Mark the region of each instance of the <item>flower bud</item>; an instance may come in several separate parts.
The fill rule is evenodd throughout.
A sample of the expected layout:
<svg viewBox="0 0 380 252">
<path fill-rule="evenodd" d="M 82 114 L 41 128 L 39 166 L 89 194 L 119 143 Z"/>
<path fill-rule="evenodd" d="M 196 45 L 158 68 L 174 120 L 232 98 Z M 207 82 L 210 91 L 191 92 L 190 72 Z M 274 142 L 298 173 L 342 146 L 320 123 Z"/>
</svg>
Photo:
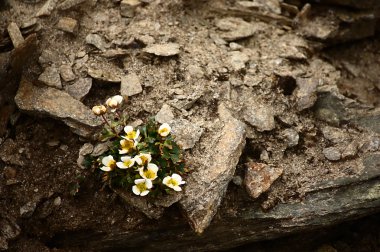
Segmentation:
<svg viewBox="0 0 380 252">
<path fill-rule="evenodd" d="M 97 105 L 99 106 L 94 106 L 92 109 L 93 113 L 98 116 L 105 114 L 107 110 L 105 106 L 101 105 Z"/>
<path fill-rule="evenodd" d="M 117 95 L 112 97 L 108 99 L 107 98 L 106 104 L 110 109 L 111 107 L 111 111 L 114 112 L 115 112 L 116 109 L 120 107 L 123 101 L 123 97 L 121 95 Z"/>
</svg>

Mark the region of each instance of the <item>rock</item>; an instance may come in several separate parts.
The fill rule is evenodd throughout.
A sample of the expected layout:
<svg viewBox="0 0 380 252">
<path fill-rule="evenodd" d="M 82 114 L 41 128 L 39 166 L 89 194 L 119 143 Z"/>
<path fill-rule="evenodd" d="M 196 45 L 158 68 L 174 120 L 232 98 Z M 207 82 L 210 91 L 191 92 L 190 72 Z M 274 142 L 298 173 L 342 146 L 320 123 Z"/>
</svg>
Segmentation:
<svg viewBox="0 0 380 252">
<path fill-rule="evenodd" d="M 338 5 L 356 8 L 359 9 L 367 9 L 378 8 L 380 7 L 380 3 L 376 0 L 363 0 L 359 1 L 347 0 L 314 0 L 311 2 L 315 2 L 323 4 L 332 5 Z"/>
<path fill-rule="evenodd" d="M 110 49 L 106 51 L 102 54 L 103 57 L 112 59 L 113 58 L 117 58 L 126 56 L 128 53 L 128 51 L 126 50 L 121 49 L 117 48 L 118 49 Z"/>
<path fill-rule="evenodd" d="M 250 196 L 255 199 L 259 197 L 263 193 L 269 190 L 274 181 L 275 181 L 281 176 L 283 172 L 282 168 L 273 167 L 269 165 L 262 163 L 257 163 L 251 162 L 246 164 L 247 167 L 244 182 L 247 191 Z"/>
<path fill-rule="evenodd" d="M 121 82 L 121 79 L 118 74 L 115 74 L 112 70 L 114 69 L 101 69 L 89 68 L 88 70 L 88 74 L 94 79 L 106 82 L 119 83 Z"/>
<path fill-rule="evenodd" d="M 341 122 L 342 121 L 347 117 L 345 108 L 341 100 L 339 99 L 335 96 L 330 93 L 324 93 L 319 95 L 317 101 L 315 105 L 316 111 L 315 109 L 316 117 L 319 119 L 328 123 L 335 126 L 339 126 Z"/>
<path fill-rule="evenodd" d="M 215 214 L 227 189 L 228 184 L 232 179 L 241 154 L 245 145 L 245 125 L 231 116 L 231 115 L 224 105 L 219 105 L 218 112 L 224 125 L 220 133 L 220 137 L 218 141 L 215 145 L 210 145 L 210 149 L 204 152 L 205 160 L 212 160 L 212 162 L 206 162 L 197 165 L 197 169 L 189 176 L 184 196 L 180 202 L 182 208 L 193 229 L 198 233 L 202 233 L 209 225 Z"/>
<path fill-rule="evenodd" d="M 140 5 L 141 5 L 141 2 L 138 0 L 122 0 L 120 4 L 120 13 L 122 17 L 125 17 L 130 18 L 134 17 L 136 8 Z"/>
<path fill-rule="evenodd" d="M 333 147 L 323 148 L 323 153 L 326 158 L 327 159 L 331 161 L 337 161 L 341 159 L 341 153 L 338 148 Z"/>
<path fill-rule="evenodd" d="M 56 6 L 56 5 L 58 2 L 58 0 L 47 0 L 43 6 L 41 8 L 36 14 L 36 17 L 47 16 L 49 16 Z"/>
<path fill-rule="evenodd" d="M 92 153 L 91 156 L 96 157 L 97 157 L 103 154 L 107 151 L 109 150 L 110 146 L 111 143 L 107 142 L 103 143 L 100 143 L 96 144 Z"/>
<path fill-rule="evenodd" d="M 281 134 L 282 137 L 285 141 L 288 147 L 293 147 L 298 145 L 299 141 L 299 135 L 297 131 L 293 129 L 289 128 L 282 131 Z"/>
<path fill-rule="evenodd" d="M 157 122 L 162 123 L 167 123 L 173 120 L 174 119 L 174 115 L 172 111 L 170 106 L 166 104 L 165 103 L 157 114 L 156 113 L 155 119 Z"/>
<path fill-rule="evenodd" d="M 9 35 L 15 48 L 20 46 L 24 41 L 24 39 L 19 28 L 16 23 L 12 22 L 8 25 L 7 30 Z"/>
<path fill-rule="evenodd" d="M 76 33 L 78 28 L 78 24 L 77 20 L 67 17 L 63 17 L 58 21 L 57 28 L 61 30 L 69 33 L 74 34 Z"/>
<path fill-rule="evenodd" d="M 84 156 L 88 155 L 92 153 L 94 149 L 94 146 L 90 143 L 86 143 L 80 148 L 79 152 L 79 155 L 83 155 Z"/>
<path fill-rule="evenodd" d="M 57 7 L 61 10 L 67 10 L 73 7 L 83 3 L 88 0 L 68 0 L 64 1 Z"/>
<path fill-rule="evenodd" d="M 226 18 L 224 18 L 217 21 L 216 25 L 220 30 L 225 31 L 225 32 L 221 34 L 221 38 L 229 42 L 249 37 L 253 36 L 258 30 L 259 28 L 258 24 L 252 24 L 247 22 L 240 18 L 230 17 Z"/>
<path fill-rule="evenodd" d="M 20 166 L 22 166 L 26 163 L 24 163 L 25 158 L 19 152 L 19 147 L 15 141 L 10 138 L 7 138 L 0 146 L 0 159 L 4 162 L 8 164 Z"/>
<path fill-rule="evenodd" d="M 62 85 L 60 77 L 60 75 L 57 68 L 53 66 L 51 66 L 46 68 L 45 68 L 44 72 L 39 76 L 38 80 L 44 84 L 50 87 L 53 87 L 58 89 L 62 89 Z"/>
<path fill-rule="evenodd" d="M 100 35 L 96 34 L 88 34 L 85 39 L 86 43 L 94 46 L 100 50 L 103 51 L 105 51 L 107 44 L 103 38 Z"/>
<path fill-rule="evenodd" d="M 86 95 L 90 92 L 92 85 L 92 79 L 90 78 L 81 78 L 74 82 L 74 84 L 65 86 L 65 88 L 66 92 L 72 96 L 74 98 L 81 101 L 82 100 L 83 100 Z"/>
<path fill-rule="evenodd" d="M 261 132 L 264 131 L 269 131 L 274 130 L 275 126 L 274 114 L 271 108 L 263 104 L 256 103 L 258 104 L 250 103 L 245 109 L 243 113 L 244 120 L 259 131 Z"/>
<path fill-rule="evenodd" d="M 55 147 L 59 146 L 60 142 L 59 140 L 52 140 L 50 141 L 49 141 L 45 144 L 50 147 Z"/>
<path fill-rule="evenodd" d="M 241 176 L 234 176 L 232 180 L 232 181 L 235 185 L 240 186 L 243 184 L 243 180 Z"/>
<path fill-rule="evenodd" d="M 355 157 L 356 156 L 358 152 L 359 144 L 357 141 L 352 141 L 352 142 L 342 148 L 343 149 L 342 156 L 343 159 Z"/>
<path fill-rule="evenodd" d="M 102 124 L 101 120 L 94 115 L 91 110 L 82 103 L 78 101 L 65 92 L 53 88 L 45 87 L 37 87 L 24 79 L 20 82 L 20 86 L 16 96 L 15 101 L 20 110 L 26 112 L 41 115 L 45 115 L 62 120 L 66 124 L 73 129 L 74 132 L 84 137 L 91 137 L 93 134 Z"/>
<path fill-rule="evenodd" d="M 172 121 L 168 124 L 172 127 L 172 132 L 175 137 L 176 142 L 184 149 L 189 149 L 193 148 L 200 138 L 203 133 L 203 129 L 191 122 L 185 119 L 178 119 L 173 121 Z"/>
<path fill-rule="evenodd" d="M 54 63 L 57 59 L 58 58 L 58 54 L 48 49 L 44 49 L 46 50 L 43 50 L 39 58 L 39 63 L 42 65 L 50 63 Z"/>
<path fill-rule="evenodd" d="M 168 43 L 166 44 L 155 44 L 147 47 L 142 50 L 147 53 L 152 54 L 159 56 L 166 56 L 164 57 L 178 55 L 180 52 L 180 45 L 176 43 Z"/>
<path fill-rule="evenodd" d="M 313 106 L 317 100 L 317 87 L 319 82 L 318 79 L 310 78 L 297 78 L 296 81 L 298 88 L 295 95 L 296 96 L 297 110 L 300 111 L 309 108 Z"/>
<path fill-rule="evenodd" d="M 37 205 L 36 202 L 31 201 L 27 203 L 20 208 L 20 214 L 22 218 L 28 218 L 32 216 L 35 210 Z"/>
<path fill-rule="evenodd" d="M 4 178 L 8 180 L 10 179 L 14 179 L 15 178 L 17 174 L 17 170 L 15 168 L 8 166 L 6 166 L 3 171 Z"/>
<path fill-rule="evenodd" d="M 75 80 L 76 77 L 70 65 L 65 64 L 60 66 L 60 74 L 63 80 L 67 82 Z"/>
<path fill-rule="evenodd" d="M 229 56 L 228 61 L 229 65 L 231 66 L 233 70 L 238 71 L 239 71 L 245 68 L 246 64 L 249 60 L 249 59 L 248 55 L 242 52 L 238 51 L 233 51 L 228 53 Z"/>
<path fill-rule="evenodd" d="M 347 133 L 345 133 L 345 131 L 341 129 L 329 126 L 326 126 L 322 128 L 322 133 L 325 139 L 326 139 L 335 144 L 338 143 L 340 143 L 346 141 L 348 137 Z"/>
<path fill-rule="evenodd" d="M 380 134 L 380 111 L 376 114 L 377 113 L 370 115 L 360 115 L 352 120 L 355 124 L 366 129 L 377 133 Z"/>
<path fill-rule="evenodd" d="M 233 42 L 232 42 L 228 44 L 230 45 L 228 46 L 232 49 L 230 50 L 239 50 L 245 47 L 243 47 L 243 46 L 237 43 Z"/>
<path fill-rule="evenodd" d="M 281 14 L 281 9 L 280 2 L 277 0 L 255 0 L 251 1 L 238 1 L 238 3 L 237 4 L 245 8 L 252 9 L 257 9 L 261 10 L 265 12 L 268 11 L 272 12 L 276 14 Z"/>
<path fill-rule="evenodd" d="M 121 80 L 121 87 L 120 92 L 122 96 L 131 96 L 136 95 L 142 92 L 143 90 L 138 76 L 134 73 L 131 73 L 127 75 L 122 77 Z"/>
<path fill-rule="evenodd" d="M 8 218 L 2 217 L 2 215 L 0 215 L 0 251 L 4 251 L 8 250 L 8 241 L 15 239 L 19 236 L 21 232 L 21 228 L 17 225 L 15 221 L 13 221 Z"/>
<path fill-rule="evenodd" d="M 56 206 L 60 206 L 62 202 L 61 196 L 60 198 L 59 196 L 55 198 L 53 202 L 53 205 Z"/>
<path fill-rule="evenodd" d="M 203 69 L 199 66 L 195 65 L 190 65 L 187 67 L 186 80 L 189 80 L 200 79 L 204 77 L 204 73 Z"/>
</svg>

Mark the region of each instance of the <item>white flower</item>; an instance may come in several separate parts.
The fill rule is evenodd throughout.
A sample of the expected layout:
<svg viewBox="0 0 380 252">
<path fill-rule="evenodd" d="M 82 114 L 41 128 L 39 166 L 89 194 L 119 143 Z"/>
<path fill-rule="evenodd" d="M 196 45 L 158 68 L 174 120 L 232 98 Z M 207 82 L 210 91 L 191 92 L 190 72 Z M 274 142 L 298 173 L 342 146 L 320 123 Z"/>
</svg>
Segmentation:
<svg viewBox="0 0 380 252">
<path fill-rule="evenodd" d="M 180 191 L 183 189 L 179 186 L 186 183 L 187 182 L 183 181 L 181 176 L 175 173 L 173 173 L 172 176 L 168 176 L 163 179 L 163 184 L 164 184 L 169 187 L 176 191 Z"/>
<path fill-rule="evenodd" d="M 133 140 L 136 141 L 138 138 L 140 134 L 140 131 L 139 130 L 135 131 L 132 126 L 129 125 L 124 127 L 124 130 L 126 134 L 127 135 L 122 137 L 129 140 Z"/>
<path fill-rule="evenodd" d="M 116 162 L 113 157 L 112 155 L 108 155 L 110 156 L 103 157 L 102 162 L 102 163 L 104 166 L 100 168 L 102 170 L 108 172 L 113 170 L 116 166 Z"/>
<path fill-rule="evenodd" d="M 148 163 L 151 162 L 152 158 L 150 154 L 148 153 L 140 153 L 139 155 L 135 156 L 135 160 L 138 165 L 143 166 Z"/>
<path fill-rule="evenodd" d="M 153 180 L 157 178 L 157 172 L 159 168 L 158 167 L 158 166 L 152 163 L 149 163 L 147 166 L 147 168 L 143 167 L 139 168 L 139 172 L 140 176 L 144 178 L 145 179 L 149 180 Z"/>
<path fill-rule="evenodd" d="M 119 169 L 124 169 L 129 168 L 133 166 L 135 162 L 136 161 L 129 156 L 125 156 L 121 157 L 121 159 L 122 162 L 118 162 L 116 163 L 117 167 L 121 168 Z"/>
<path fill-rule="evenodd" d="M 121 140 L 120 141 L 120 145 L 121 149 L 119 150 L 119 154 L 125 154 L 131 152 L 136 146 L 137 144 L 138 143 L 127 139 L 123 139 Z"/>
<path fill-rule="evenodd" d="M 120 95 L 116 95 L 112 97 L 107 99 L 106 104 L 110 109 L 111 107 L 111 111 L 113 112 L 117 111 L 115 110 L 120 107 L 123 101 L 123 97 Z"/>
<path fill-rule="evenodd" d="M 150 189 L 154 186 L 153 185 L 151 180 L 143 179 L 137 179 L 133 182 L 135 182 L 135 184 L 132 188 L 133 193 L 137 195 L 143 196 L 147 195 L 150 191 L 148 190 Z"/>
<path fill-rule="evenodd" d="M 171 127 L 166 123 L 163 124 L 159 127 L 158 132 L 161 136 L 165 137 L 169 135 L 171 131 Z"/>
<path fill-rule="evenodd" d="M 92 108 L 92 112 L 96 115 L 99 116 L 105 114 L 107 110 L 105 106 L 101 105 L 97 105 L 99 106 L 95 106 Z"/>
</svg>

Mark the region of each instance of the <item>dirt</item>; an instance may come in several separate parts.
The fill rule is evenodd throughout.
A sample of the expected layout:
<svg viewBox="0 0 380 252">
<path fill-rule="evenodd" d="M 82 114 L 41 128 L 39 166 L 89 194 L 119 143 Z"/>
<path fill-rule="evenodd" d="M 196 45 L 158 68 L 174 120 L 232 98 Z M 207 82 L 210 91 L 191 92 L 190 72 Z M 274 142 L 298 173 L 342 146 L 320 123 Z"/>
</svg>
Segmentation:
<svg viewBox="0 0 380 252">
<path fill-rule="evenodd" d="M 153 1 L 138 8 L 137 13 L 133 19 L 121 18 L 118 1 L 92 0 L 79 7 L 64 11 L 53 11 L 49 17 L 38 18 L 37 31 L 41 53 L 45 50 L 52 51 L 52 62 L 40 64 L 36 60 L 26 74 L 31 81 L 36 81 L 46 66 L 68 64 L 72 66 L 77 77 L 87 77 L 88 68 L 101 69 L 115 75 L 136 72 L 143 86 L 143 93 L 129 98 L 127 106 L 131 121 L 155 115 L 165 103 L 172 106 L 175 117 L 184 118 L 205 129 L 200 141 L 195 148 L 189 151 L 187 155 L 202 155 L 203 150 L 213 143 L 213 132 L 220 130 L 220 124 L 216 111 L 219 103 L 224 102 L 238 119 L 244 120 L 242 112 L 252 100 L 269 105 L 275 112 L 276 128 L 268 132 L 260 132 L 251 127 L 248 131 L 248 141 L 235 175 L 244 177 L 245 163 L 250 161 L 265 162 L 283 169 L 283 174 L 258 201 L 264 209 L 270 209 L 280 202 L 300 202 L 305 194 L 320 183 L 329 180 L 358 174 L 363 168 L 357 157 L 364 155 L 366 151 L 359 151 L 342 162 L 333 162 L 326 160 L 322 149 L 336 145 L 323 137 L 322 129 L 330 124 L 316 119 L 314 108 L 299 112 L 294 108 L 295 98 L 291 95 L 296 88 L 293 77 L 322 77 L 325 82 L 321 86 L 338 85 L 340 93 L 364 106 L 379 107 L 380 88 L 378 84 L 378 57 L 379 39 L 375 38 L 318 52 L 290 28 L 281 24 L 258 22 L 261 30 L 252 37 L 236 41 L 245 48 L 241 50 L 251 59 L 244 68 L 235 72 L 229 64 L 229 54 L 232 50 L 229 46 L 216 43 L 212 35 L 220 33 L 214 22 L 226 15 L 213 12 L 213 6 L 225 1 L 194 1 L 183 5 L 181 1 Z M 110 230 L 122 232 L 145 227 L 149 223 L 143 214 L 126 205 L 106 187 L 102 188 L 96 172 L 78 167 L 76 163 L 80 146 L 85 142 L 72 132 L 62 123 L 51 119 L 21 115 L 14 126 L 9 128 L 7 137 L 1 139 L 3 146 L 8 145 L 5 155 L 10 156 L 12 160 L 0 163 L 3 176 L 0 176 L 0 211 L 16 219 L 22 230 L 21 236 L 9 246 L 14 251 L 66 251 L 66 248 L 56 249 L 55 236 L 73 231 L 79 237 L 88 231 L 105 232 Z M 45 1 L 9 1 L 16 8 L 10 8 L 5 3 L 0 6 L 0 32 L 11 20 L 20 25 L 30 20 L 41 7 Z M 103 102 L 106 98 L 119 92 L 120 84 L 94 79 L 94 85 L 83 103 L 89 107 Z M 182 46 L 180 55 L 169 57 L 156 57 L 142 52 L 144 41 L 160 43 L 177 43 Z M 84 43 L 88 33 L 97 33 L 105 39 L 107 49 L 123 48 L 128 52 L 126 57 L 105 58 L 100 50 Z M 346 134 L 340 147 L 358 140 L 363 146 L 371 135 L 365 130 L 354 127 L 347 121 L 338 126 Z M 220 214 L 234 209 L 234 197 L 242 197 L 249 202 L 249 197 L 240 187 L 230 186 Z M 57 29 L 56 25 L 61 17 L 69 17 L 79 21 L 79 31 L 73 35 Z M 294 128 L 299 134 L 301 140 L 297 146 L 289 148 L 281 136 L 283 129 Z M 37 205 L 29 217 L 20 217 L 20 209 L 28 203 Z M 180 221 L 184 222 L 177 208 L 173 207 L 167 211 Z M 194 98 L 190 107 L 182 106 L 181 96 Z M 5 185 L 11 180 L 4 175 L 6 168 L 16 170 L 11 176 L 12 185 Z M 0 47 L 0 52 L 9 50 L 10 46 Z M 297 56 L 287 55 L 292 49 Z M 78 52 L 84 52 L 85 56 L 79 57 Z M 54 204 L 59 196 L 61 202 Z M 71 84 L 63 82 L 64 87 Z M 363 83 L 359 89 L 357 83 Z"/>
</svg>

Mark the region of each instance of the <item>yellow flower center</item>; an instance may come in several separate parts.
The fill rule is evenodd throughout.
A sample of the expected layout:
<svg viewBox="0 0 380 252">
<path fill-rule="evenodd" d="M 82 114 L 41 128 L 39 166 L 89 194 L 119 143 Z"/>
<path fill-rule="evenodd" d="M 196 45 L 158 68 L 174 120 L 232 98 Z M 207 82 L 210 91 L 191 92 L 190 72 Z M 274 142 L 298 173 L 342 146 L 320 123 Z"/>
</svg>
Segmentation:
<svg viewBox="0 0 380 252">
<path fill-rule="evenodd" d="M 178 181 L 174 180 L 176 179 L 170 178 L 172 179 L 169 179 L 167 183 L 168 185 L 177 186 L 179 185 Z"/>
<path fill-rule="evenodd" d="M 132 140 L 133 139 L 137 138 L 136 137 L 136 131 L 132 131 L 127 133 L 127 138 Z"/>
<path fill-rule="evenodd" d="M 142 164 L 143 165 L 147 163 L 148 162 L 148 158 L 147 157 L 142 155 L 141 157 L 140 155 L 140 157 Z"/>
<path fill-rule="evenodd" d="M 110 160 L 108 163 L 108 167 L 112 168 L 111 169 L 111 170 L 115 169 L 116 165 L 116 161 L 114 160 Z"/>
<path fill-rule="evenodd" d="M 143 172 L 147 180 L 148 179 L 154 179 L 156 177 L 156 173 L 154 171 L 147 169 L 149 170 L 147 170 Z"/>
<path fill-rule="evenodd" d="M 142 192 L 146 190 L 147 190 L 147 188 L 145 184 L 146 183 L 138 183 L 140 184 L 136 184 L 136 186 L 140 192 Z"/>
<path fill-rule="evenodd" d="M 126 160 L 123 162 L 125 166 L 129 167 L 132 163 L 132 160 L 128 159 L 130 160 Z"/>
<path fill-rule="evenodd" d="M 164 134 L 169 133 L 169 129 L 167 128 L 162 128 L 161 130 L 160 128 L 159 134 Z"/>
<path fill-rule="evenodd" d="M 130 141 L 123 139 L 125 140 L 121 140 L 120 145 L 121 143 L 121 147 L 123 150 L 127 150 L 128 152 L 132 149 L 133 149 L 134 146 L 132 141 Z"/>
</svg>

